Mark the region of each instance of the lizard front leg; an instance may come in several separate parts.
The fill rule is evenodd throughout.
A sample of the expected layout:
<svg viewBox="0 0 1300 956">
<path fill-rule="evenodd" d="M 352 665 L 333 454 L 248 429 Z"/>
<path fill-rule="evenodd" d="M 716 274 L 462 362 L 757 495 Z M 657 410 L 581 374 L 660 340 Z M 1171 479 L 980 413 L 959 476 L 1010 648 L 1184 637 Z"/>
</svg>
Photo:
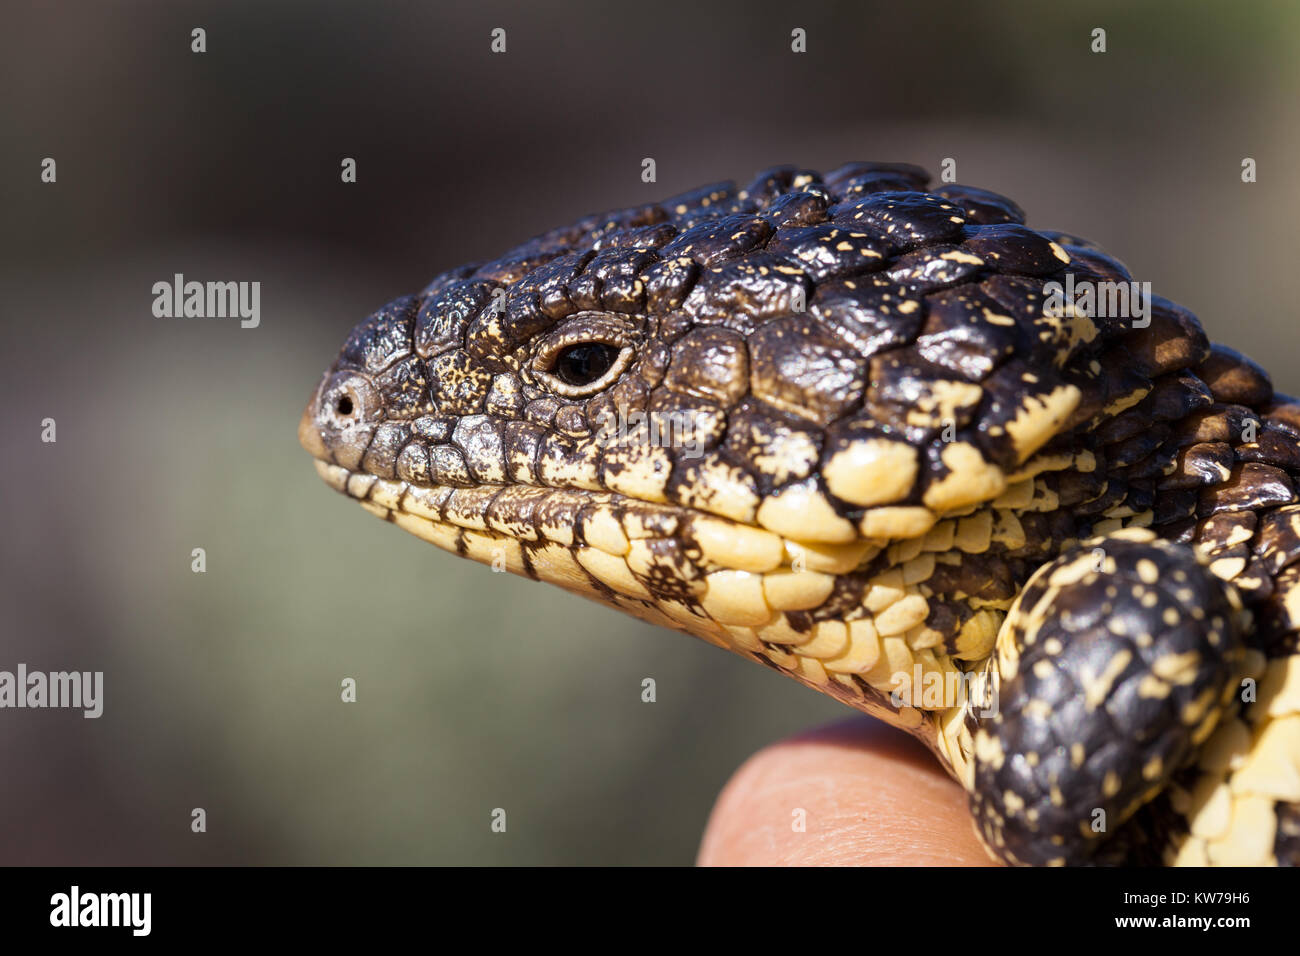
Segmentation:
<svg viewBox="0 0 1300 956">
<path fill-rule="evenodd" d="M 974 769 L 970 802 L 979 836 L 993 856 L 1013 864 L 1080 864 L 1134 859 L 1125 839 L 1113 844 L 1111 839 L 1188 764 L 1234 705 L 1248 655 L 1242 638 L 1249 619 L 1234 588 L 1216 578 L 1196 548 L 1161 540 L 1146 530 L 1131 529 L 1091 541 L 1044 566 L 1029 580 L 1005 620 L 988 667 L 997 712 L 980 719 L 974 738 Z"/>
</svg>

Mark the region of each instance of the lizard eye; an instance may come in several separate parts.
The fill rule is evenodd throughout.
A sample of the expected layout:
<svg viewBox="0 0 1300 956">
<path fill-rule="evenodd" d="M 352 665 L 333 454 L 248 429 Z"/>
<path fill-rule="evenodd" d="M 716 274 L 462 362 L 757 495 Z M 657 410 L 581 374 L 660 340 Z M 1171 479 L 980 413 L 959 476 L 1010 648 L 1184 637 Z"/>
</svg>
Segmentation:
<svg viewBox="0 0 1300 956">
<path fill-rule="evenodd" d="M 590 396 L 613 384 L 633 361 L 638 327 L 625 317 L 605 314 L 583 313 L 575 316 L 549 333 L 537 344 L 532 366 L 537 381 L 556 394 L 569 398 L 580 398 Z"/>
<path fill-rule="evenodd" d="M 594 394 L 612 383 L 627 367 L 632 357 L 632 348 L 628 345 L 586 340 L 562 345 L 545 350 L 539 357 L 536 366 L 538 377 L 552 390 L 566 397 L 579 398 Z"/>
<path fill-rule="evenodd" d="M 619 356 L 621 350 L 617 347 L 602 343 L 584 343 L 564 348 L 555 359 L 554 373 L 561 381 L 570 386 L 580 388 L 592 385 L 602 379 L 614 365 Z"/>
</svg>

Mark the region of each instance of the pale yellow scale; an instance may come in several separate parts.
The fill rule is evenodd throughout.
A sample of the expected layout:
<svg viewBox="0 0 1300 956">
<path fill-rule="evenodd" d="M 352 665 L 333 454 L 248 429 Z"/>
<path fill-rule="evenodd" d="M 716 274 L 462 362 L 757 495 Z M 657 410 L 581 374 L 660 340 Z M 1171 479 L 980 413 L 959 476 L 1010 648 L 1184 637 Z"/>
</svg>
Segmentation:
<svg viewBox="0 0 1300 956">
<path fill-rule="evenodd" d="M 1258 681 L 1256 702 L 1248 705 L 1243 716 L 1223 722 L 1207 740 L 1198 760 L 1199 775 L 1190 789 L 1175 787 L 1171 792 L 1172 806 L 1190 820 L 1190 834 L 1171 854 L 1171 864 L 1201 866 L 1211 865 L 1234 866 L 1277 865 L 1274 856 L 1277 822 L 1276 803 L 1300 803 L 1300 653 L 1269 661 Z"/>
</svg>

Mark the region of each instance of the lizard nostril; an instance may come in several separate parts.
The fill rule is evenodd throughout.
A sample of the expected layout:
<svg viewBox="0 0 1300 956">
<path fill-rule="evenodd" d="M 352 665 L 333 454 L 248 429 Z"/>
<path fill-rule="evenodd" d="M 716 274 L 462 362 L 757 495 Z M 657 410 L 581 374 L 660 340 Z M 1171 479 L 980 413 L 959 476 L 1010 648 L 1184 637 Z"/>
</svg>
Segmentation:
<svg viewBox="0 0 1300 956">
<path fill-rule="evenodd" d="M 324 387 L 318 400 L 322 427 L 337 429 L 352 429 L 372 424 L 382 410 L 382 403 L 373 385 L 363 373 L 350 371 L 337 373 Z"/>
<path fill-rule="evenodd" d="M 299 440 L 315 457 L 354 470 L 361 462 L 384 414 L 384 403 L 380 393 L 366 373 L 356 370 L 341 370 L 327 375 L 310 401 L 299 428 Z"/>
</svg>

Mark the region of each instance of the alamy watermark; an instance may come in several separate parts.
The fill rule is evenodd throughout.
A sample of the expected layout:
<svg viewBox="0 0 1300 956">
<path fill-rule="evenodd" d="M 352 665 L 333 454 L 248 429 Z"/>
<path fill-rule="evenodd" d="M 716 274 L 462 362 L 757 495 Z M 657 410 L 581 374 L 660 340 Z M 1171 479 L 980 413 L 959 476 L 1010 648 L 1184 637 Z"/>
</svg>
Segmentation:
<svg viewBox="0 0 1300 956">
<path fill-rule="evenodd" d="M 150 892 L 106 893 L 83 892 L 78 885 L 72 885 L 67 893 L 56 893 L 50 897 L 51 910 L 49 920 L 51 926 L 56 928 L 107 927 L 130 928 L 134 936 L 148 936 L 151 931 L 151 910 L 152 896 Z"/>
<path fill-rule="evenodd" d="M 56 671 L 52 672 L 28 670 L 26 663 L 18 663 L 16 672 L 0 671 L 0 708 L 50 708 L 81 709 L 85 718 L 99 718 L 103 711 L 103 672 Z"/>
<path fill-rule="evenodd" d="M 987 674 L 981 671 L 938 670 L 925 668 L 920 661 L 914 663 L 911 673 L 902 670 L 892 675 L 893 688 L 890 692 L 890 702 L 896 708 L 907 706 L 930 711 L 944 710 L 953 707 L 966 705 L 981 718 L 994 718 L 999 712 L 997 691 Z"/>
<path fill-rule="evenodd" d="M 675 411 L 655 413 L 633 410 L 625 412 L 605 411 L 597 415 L 595 438 L 605 446 L 628 446 L 643 445 L 679 449 L 685 458 L 698 458 L 703 454 L 706 440 L 704 428 L 697 413 Z"/>
<path fill-rule="evenodd" d="M 171 282 L 161 281 L 154 283 L 152 291 L 155 296 L 152 309 L 153 315 L 160 318 L 228 318 L 239 317 L 241 328 L 257 328 L 260 323 L 260 281 L 185 281 L 183 274 L 176 273 Z"/>
<path fill-rule="evenodd" d="M 1132 327 L 1136 329 L 1148 328 L 1151 321 L 1151 282 L 1094 282 L 1090 280 L 1076 280 L 1073 273 L 1065 273 L 1065 283 L 1051 281 L 1044 284 L 1043 291 L 1046 297 L 1043 307 L 1044 314 L 1057 317 L 1072 316 L 1124 318 L 1133 319 Z"/>
</svg>

